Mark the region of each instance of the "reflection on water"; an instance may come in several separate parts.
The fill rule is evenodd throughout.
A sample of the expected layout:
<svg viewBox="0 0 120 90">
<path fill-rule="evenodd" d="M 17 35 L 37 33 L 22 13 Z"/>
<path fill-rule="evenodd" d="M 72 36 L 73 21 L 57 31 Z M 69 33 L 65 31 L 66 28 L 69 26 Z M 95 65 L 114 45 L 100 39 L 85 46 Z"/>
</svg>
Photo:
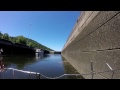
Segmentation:
<svg viewBox="0 0 120 90">
<path fill-rule="evenodd" d="M 37 56 L 35 57 L 27 55 L 25 56 L 26 55 L 21 56 L 23 55 L 19 56 L 7 56 L 3 57 L 3 61 L 5 66 L 5 68 L 15 68 L 17 69 L 30 71 L 34 72 L 38 72 L 48 77 L 57 77 L 64 74 L 75 74 L 79 73 L 64 59 L 60 54 L 47 54 L 43 56 Z M 23 73 L 17 72 L 15 72 L 17 78 L 25 78 L 29 77 L 26 75 L 28 77 L 24 77 L 26 76 L 21 74 Z M 11 72 L 9 70 L 6 74 L 6 78 L 12 78 L 11 74 L 10 76 Z M 63 77 L 66 78 L 70 79 L 73 78 L 82 78 L 83 80 L 83 77 L 77 77 L 73 76 L 75 77 L 71 76 L 73 77 Z"/>
</svg>

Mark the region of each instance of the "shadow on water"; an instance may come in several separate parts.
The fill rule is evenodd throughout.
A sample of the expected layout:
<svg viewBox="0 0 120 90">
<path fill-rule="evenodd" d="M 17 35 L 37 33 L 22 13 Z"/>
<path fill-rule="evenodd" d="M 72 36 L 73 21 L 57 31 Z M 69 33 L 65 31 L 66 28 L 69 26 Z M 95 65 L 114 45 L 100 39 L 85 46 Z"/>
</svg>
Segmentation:
<svg viewBox="0 0 120 90">
<path fill-rule="evenodd" d="M 49 54 L 45 54 L 45 55 L 34 56 L 28 55 L 12 55 L 2 56 L 2 60 L 5 66 L 5 68 L 14 68 L 24 70 L 26 66 L 31 65 L 40 61 L 45 61 L 43 60 L 48 61 L 44 59 L 51 57 L 50 56 Z"/>
<path fill-rule="evenodd" d="M 6 68 L 11 67 L 13 66 L 14 68 L 14 66 L 19 69 L 23 69 L 24 67 L 25 66 L 29 64 L 31 64 L 35 62 L 36 62 L 36 58 L 32 56 L 28 56 L 27 54 L 27 56 L 21 55 L 17 55 L 13 56 L 7 56 L 3 57 L 3 61 L 5 65 Z"/>
<path fill-rule="evenodd" d="M 66 74 L 79 74 L 75 68 L 63 57 L 62 58 L 64 66 L 64 69 Z M 84 77 L 82 76 L 68 76 L 65 78 L 70 79 L 84 79 Z"/>
</svg>

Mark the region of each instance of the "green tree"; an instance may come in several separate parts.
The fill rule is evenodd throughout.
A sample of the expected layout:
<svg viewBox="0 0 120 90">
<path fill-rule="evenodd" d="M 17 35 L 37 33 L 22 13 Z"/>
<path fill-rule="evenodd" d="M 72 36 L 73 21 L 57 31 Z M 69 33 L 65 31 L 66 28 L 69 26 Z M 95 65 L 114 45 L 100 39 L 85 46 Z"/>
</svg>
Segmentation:
<svg viewBox="0 0 120 90">
<path fill-rule="evenodd" d="M 28 46 L 33 47 L 34 47 L 34 45 L 31 41 L 30 43 L 29 41 Z"/>
<path fill-rule="evenodd" d="M 1 40 L 3 35 L 0 30 L 0 38 Z"/>
<path fill-rule="evenodd" d="M 0 39 L 5 39 L 10 41 L 14 43 L 18 43 L 30 46 L 30 47 L 39 48 L 45 50 L 53 50 L 49 48 L 31 39 L 21 36 L 14 37 L 10 37 L 7 33 L 3 34 L 2 34 L 0 30 Z"/>
<path fill-rule="evenodd" d="M 4 33 L 2 37 L 3 39 L 10 40 L 10 38 L 8 34 L 9 33 Z"/>
<path fill-rule="evenodd" d="M 22 36 L 19 36 L 17 37 L 15 42 L 18 43 L 26 45 L 27 43 L 27 39 Z"/>
</svg>

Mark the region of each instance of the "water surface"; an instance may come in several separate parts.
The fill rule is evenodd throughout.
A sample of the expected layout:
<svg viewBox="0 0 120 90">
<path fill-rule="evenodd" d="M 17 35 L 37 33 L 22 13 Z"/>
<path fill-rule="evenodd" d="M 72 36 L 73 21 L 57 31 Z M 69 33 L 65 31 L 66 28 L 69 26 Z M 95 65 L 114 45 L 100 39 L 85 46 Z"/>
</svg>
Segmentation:
<svg viewBox="0 0 120 90">
<path fill-rule="evenodd" d="M 46 55 L 37 57 L 35 56 L 25 55 L 13 56 L 15 55 L 11 56 L 3 56 L 2 60 L 5 66 L 5 68 L 13 68 L 21 70 L 29 71 L 34 72 L 38 72 L 45 76 L 53 78 L 56 77 L 60 76 L 64 74 L 78 74 L 78 73 L 69 62 L 62 57 L 61 54 L 48 54 Z M 14 72 L 14 76 L 16 77 L 13 77 L 13 73 L 12 70 L 8 70 L 5 72 L 1 73 L 1 78 L 5 78 L 9 79 L 14 78 L 21 79 L 26 79 L 30 78 L 32 79 L 37 78 L 35 77 L 37 76 L 33 75 L 32 74 L 31 77 L 29 77 L 30 75 L 29 74 L 22 73 L 17 71 Z M 80 79 L 84 77 L 80 76 L 70 76 L 68 77 L 61 77 L 65 79 L 65 78 L 69 79 L 73 78 L 74 79 Z"/>
</svg>

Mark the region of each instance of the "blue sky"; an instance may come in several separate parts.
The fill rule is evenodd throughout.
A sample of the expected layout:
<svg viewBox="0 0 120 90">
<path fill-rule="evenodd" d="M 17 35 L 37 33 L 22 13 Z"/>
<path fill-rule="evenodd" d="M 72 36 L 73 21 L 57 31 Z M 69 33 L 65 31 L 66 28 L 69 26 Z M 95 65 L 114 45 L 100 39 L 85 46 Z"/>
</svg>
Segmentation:
<svg viewBox="0 0 120 90">
<path fill-rule="evenodd" d="M 80 14 L 80 11 L 0 11 L 0 31 L 3 33 L 7 33 L 11 36 L 16 36 L 23 35 L 24 37 L 28 37 L 33 40 L 37 41 L 37 42 L 42 44 L 52 49 L 57 51 L 61 51 L 65 43 L 75 24 L 77 19 Z M 30 24 L 31 22 L 31 26 L 30 28 Z M 29 32 L 30 30 L 30 34 Z"/>
</svg>

